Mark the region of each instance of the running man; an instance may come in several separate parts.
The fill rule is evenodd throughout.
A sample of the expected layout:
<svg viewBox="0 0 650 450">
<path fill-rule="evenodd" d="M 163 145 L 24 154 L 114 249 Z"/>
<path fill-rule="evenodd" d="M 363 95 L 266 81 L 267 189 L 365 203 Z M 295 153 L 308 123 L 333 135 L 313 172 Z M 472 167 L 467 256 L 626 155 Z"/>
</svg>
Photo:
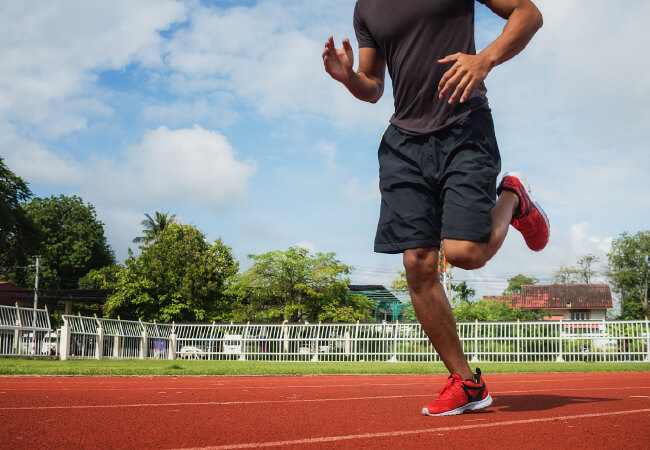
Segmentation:
<svg viewBox="0 0 650 450">
<path fill-rule="evenodd" d="M 506 173 L 497 187 L 497 177 L 501 170 L 500 157 L 483 81 L 492 68 L 514 57 L 524 48 L 542 24 L 542 16 L 531 0 L 483 0 L 486 6 L 507 21 L 500 36 L 476 55 L 474 36 L 474 0 L 357 0 L 354 11 L 354 27 L 359 46 L 358 69 L 353 71 L 354 55 L 348 38 L 337 50 L 332 36 L 327 41 L 322 55 L 326 71 L 360 100 L 374 103 L 383 95 L 386 66 L 392 81 L 395 111 L 379 145 L 381 208 L 374 249 L 382 253 L 403 253 L 403 261 L 413 306 L 425 332 L 451 374 L 439 396 L 421 410 L 424 415 L 449 415 L 488 407 L 492 402 L 478 367 L 474 375 L 468 364 L 460 343 L 452 310 L 438 277 L 438 255 L 441 245 L 449 263 L 468 270 L 482 267 L 501 248 L 510 224 L 520 231 L 529 247 L 537 252 L 546 246 L 549 236 L 549 223 L 542 209 L 532 200 L 527 182 L 519 173 Z"/>
</svg>

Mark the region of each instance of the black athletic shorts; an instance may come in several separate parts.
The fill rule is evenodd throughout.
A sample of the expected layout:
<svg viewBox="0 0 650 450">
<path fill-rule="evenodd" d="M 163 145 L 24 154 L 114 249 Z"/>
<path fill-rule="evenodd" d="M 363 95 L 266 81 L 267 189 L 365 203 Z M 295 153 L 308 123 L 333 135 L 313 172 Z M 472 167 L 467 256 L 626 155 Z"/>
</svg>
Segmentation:
<svg viewBox="0 0 650 450">
<path fill-rule="evenodd" d="M 380 174 L 381 208 L 374 247 L 375 252 L 386 253 L 400 253 L 407 249 L 425 247 L 440 247 L 441 239 L 448 238 L 481 242 L 488 242 L 492 229 L 491 211 L 496 201 L 496 180 L 501 168 L 500 157 L 490 110 L 477 110 L 460 122 L 427 135 L 407 135 L 392 125 L 386 129 L 378 151 Z"/>
</svg>

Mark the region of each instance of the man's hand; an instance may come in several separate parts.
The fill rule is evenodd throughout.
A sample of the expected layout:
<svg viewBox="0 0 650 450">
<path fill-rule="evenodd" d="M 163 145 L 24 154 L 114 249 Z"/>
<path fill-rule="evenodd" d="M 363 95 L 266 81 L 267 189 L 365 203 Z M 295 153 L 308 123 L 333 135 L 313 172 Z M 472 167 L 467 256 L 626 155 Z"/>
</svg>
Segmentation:
<svg viewBox="0 0 650 450">
<path fill-rule="evenodd" d="M 334 79 L 345 84 L 350 79 L 353 69 L 354 58 L 352 48 L 348 39 L 347 38 L 343 40 L 343 47 L 340 49 L 336 49 L 332 35 L 326 42 L 324 51 L 322 55 L 325 69 Z"/>
<path fill-rule="evenodd" d="M 452 104 L 459 98 L 462 104 L 468 97 L 472 89 L 484 80 L 494 65 L 485 57 L 481 55 L 470 55 L 461 53 L 445 56 L 437 62 L 441 64 L 455 63 L 445 73 L 441 79 L 438 87 L 439 93 L 439 98 L 442 99 L 452 92 L 447 103 Z"/>
</svg>

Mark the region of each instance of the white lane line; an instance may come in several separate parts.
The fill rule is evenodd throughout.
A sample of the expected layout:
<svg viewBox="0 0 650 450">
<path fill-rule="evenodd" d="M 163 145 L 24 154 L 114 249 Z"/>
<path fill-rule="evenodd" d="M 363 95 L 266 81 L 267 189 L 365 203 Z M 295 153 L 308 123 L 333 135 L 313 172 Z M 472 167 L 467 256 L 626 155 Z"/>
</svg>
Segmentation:
<svg viewBox="0 0 650 450">
<path fill-rule="evenodd" d="M 398 399 L 423 397 L 431 398 L 435 395 L 432 393 L 424 393 L 423 394 L 393 395 L 356 397 L 309 399 L 260 400 L 224 401 L 192 402 L 154 403 L 131 404 L 99 405 L 76 405 L 52 406 L 0 407 L 0 411 L 39 410 L 87 409 L 120 408 L 158 407 L 173 406 L 198 406 L 221 405 L 241 405 L 291 403 L 327 402 L 346 401 L 373 400 Z M 508 391 L 492 391 L 491 394 L 495 397 L 500 395 L 517 394 L 523 393 L 528 394 L 544 392 L 574 392 L 576 391 L 591 395 L 595 391 L 641 389 L 638 387 L 606 387 L 586 390 L 584 388 L 576 389 L 567 388 L 563 389 L 514 390 Z M 646 386 L 645 389 L 650 389 L 650 386 Z"/>
<path fill-rule="evenodd" d="M 91 409 L 114 408 L 160 407 L 169 406 L 196 406 L 219 405 L 237 405 L 260 404 L 291 403 L 325 402 L 369 400 L 402 398 L 415 397 L 430 397 L 432 394 L 420 394 L 416 395 L 377 396 L 363 397 L 333 398 L 319 399 L 297 399 L 275 400 L 228 401 L 198 402 L 153 403 L 135 404 L 101 405 L 80 405 L 58 406 L 39 406 L 17 407 L 0 407 L 0 411 L 7 410 L 49 410 L 72 409 Z"/>
<path fill-rule="evenodd" d="M 351 440 L 406 436 L 417 434 L 426 434 L 486 428 L 548 422 L 554 421 L 582 419 L 586 418 L 603 417 L 644 413 L 650 412 L 650 409 L 638 409 L 636 410 L 631 410 L 564 416 L 496 422 L 477 424 L 452 426 L 411 430 L 359 434 L 355 435 L 331 436 L 280 441 L 247 443 L 196 448 L 187 448 L 181 450 L 221 450 L 284 446 L 326 443 Z"/>
<path fill-rule="evenodd" d="M 239 386 L 217 385 L 213 387 L 198 387 L 171 385 L 171 386 L 145 387 L 139 387 L 135 386 L 129 387 L 110 388 L 92 387 L 83 387 L 83 391 L 131 391 L 135 389 L 139 391 L 147 391 L 163 389 L 181 389 L 186 391 L 195 390 L 203 390 L 216 391 L 229 389 L 234 390 L 254 389 L 265 390 L 294 389 L 306 388 L 325 389 L 332 389 L 350 387 L 378 387 L 421 386 L 435 388 L 431 381 L 423 382 L 413 383 L 378 383 L 344 384 L 298 385 L 274 386 Z M 504 384 L 509 386 L 520 383 L 564 383 L 568 380 L 552 379 L 524 380 L 516 380 L 508 381 L 498 380 L 492 381 L 487 379 L 488 387 L 498 386 Z M 42 388 L 3 388 L 0 382 L 0 387 L 5 391 L 19 391 L 24 392 L 35 391 L 52 391 L 53 388 L 57 391 L 79 391 L 80 388 L 62 388 L 58 387 Z M 569 382 L 594 381 L 586 378 L 571 378 Z M 599 381 L 606 381 L 607 379 L 599 379 Z M 647 386 L 639 386 L 639 388 L 643 388 Z"/>
</svg>

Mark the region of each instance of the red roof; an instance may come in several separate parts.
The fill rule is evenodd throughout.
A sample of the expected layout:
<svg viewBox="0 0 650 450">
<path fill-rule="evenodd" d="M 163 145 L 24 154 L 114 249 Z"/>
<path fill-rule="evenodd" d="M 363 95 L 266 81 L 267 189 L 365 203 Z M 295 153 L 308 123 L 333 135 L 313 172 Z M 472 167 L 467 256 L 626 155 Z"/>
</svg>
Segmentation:
<svg viewBox="0 0 650 450">
<path fill-rule="evenodd" d="M 517 296 L 512 296 L 509 301 L 511 306 L 516 308 L 521 307 L 529 309 L 606 309 L 612 307 L 612 303 L 611 290 L 609 284 L 574 284 L 570 285 L 528 285 L 522 286 L 521 295 Z"/>
<path fill-rule="evenodd" d="M 24 300 L 25 294 L 31 294 L 30 291 L 21 289 L 21 287 L 6 281 L 0 281 L 0 305 L 10 306 L 14 306 L 17 301 Z M 17 294 L 17 291 L 24 292 L 24 294 Z M 10 291 L 8 292 L 2 292 L 4 291 Z"/>
</svg>

